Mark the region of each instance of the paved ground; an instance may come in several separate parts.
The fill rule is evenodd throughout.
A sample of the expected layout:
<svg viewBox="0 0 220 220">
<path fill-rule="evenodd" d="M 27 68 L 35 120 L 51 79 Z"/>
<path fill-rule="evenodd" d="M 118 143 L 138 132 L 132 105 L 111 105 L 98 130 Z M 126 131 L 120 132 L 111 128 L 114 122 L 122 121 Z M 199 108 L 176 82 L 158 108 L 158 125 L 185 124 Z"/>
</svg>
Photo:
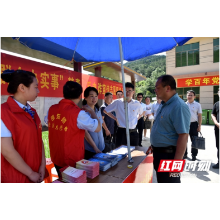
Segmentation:
<svg viewBox="0 0 220 220">
<path fill-rule="evenodd" d="M 209 171 L 208 172 L 204 171 L 201 172 L 197 171 L 193 171 L 189 172 L 185 171 L 181 174 L 181 182 L 184 183 L 218 183 L 220 182 L 219 169 L 213 169 L 212 166 L 213 165 L 217 163 L 217 150 L 215 144 L 214 126 L 210 125 L 202 125 L 202 130 L 201 130 L 206 143 L 206 150 L 199 150 L 197 157 L 198 162 L 199 161 L 204 160 L 210 160 L 211 162 L 211 166 Z M 150 146 L 150 136 L 149 129 L 147 135 L 147 140 L 142 142 L 142 146 L 146 147 Z M 187 149 L 188 147 L 188 156 L 187 161 L 191 161 L 191 147 L 190 149 L 191 143 L 190 139 L 189 137 Z M 154 170 L 153 183 L 157 183 L 156 174 Z"/>
</svg>

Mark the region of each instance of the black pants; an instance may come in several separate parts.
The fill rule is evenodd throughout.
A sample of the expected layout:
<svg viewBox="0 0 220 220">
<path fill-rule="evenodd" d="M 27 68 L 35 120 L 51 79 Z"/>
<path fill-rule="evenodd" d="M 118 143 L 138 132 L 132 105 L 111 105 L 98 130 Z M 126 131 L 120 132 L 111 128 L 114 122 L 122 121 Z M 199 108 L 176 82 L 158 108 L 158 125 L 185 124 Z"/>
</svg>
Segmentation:
<svg viewBox="0 0 220 220">
<path fill-rule="evenodd" d="M 198 136 L 198 130 L 197 132 L 198 126 L 198 122 L 191 122 L 190 127 L 189 136 L 190 134 L 191 143 L 192 141 L 192 137 L 194 136 Z M 192 156 L 197 156 L 198 152 L 198 149 L 191 147 L 191 152 Z M 187 147 L 186 149 L 185 154 L 186 156 L 188 152 L 187 151 Z"/>
<path fill-rule="evenodd" d="M 116 120 L 114 124 L 114 130 L 113 141 L 116 145 L 116 135 L 118 127 Z"/>
<path fill-rule="evenodd" d="M 137 145 L 142 146 L 142 135 L 144 127 L 144 121 L 142 116 L 138 121 L 137 127 L 139 135 L 139 144 Z"/>
<path fill-rule="evenodd" d="M 59 179 L 62 179 L 61 174 L 59 170 L 59 169 L 63 168 L 59 166 L 54 164 L 54 165 L 59 177 Z"/>
<path fill-rule="evenodd" d="M 118 127 L 116 135 L 116 147 L 118 147 L 122 145 L 127 145 L 126 129 L 124 128 L 122 128 Z M 130 145 L 133 146 L 138 146 L 139 142 L 139 134 L 137 133 L 137 129 L 132 129 L 134 130 L 129 130 L 130 132 Z"/>
<path fill-rule="evenodd" d="M 96 153 L 94 152 L 90 152 L 92 151 L 85 150 L 85 154 L 84 159 L 88 160 L 89 159 L 93 157 Z"/>
<path fill-rule="evenodd" d="M 153 162 L 154 168 L 156 172 L 157 178 L 157 182 L 160 183 L 181 183 L 180 178 L 181 177 L 169 177 L 169 172 L 157 172 L 160 162 L 160 160 L 164 159 L 164 160 L 168 159 L 166 160 L 174 159 L 175 153 L 175 147 L 174 149 L 173 147 L 174 151 L 171 153 L 169 153 L 161 152 L 155 149 L 157 147 L 153 147 L 153 156 L 154 160 Z"/>
<path fill-rule="evenodd" d="M 216 126 L 215 128 L 215 132 L 216 144 L 217 152 L 218 164 L 219 162 L 219 130 Z"/>
</svg>

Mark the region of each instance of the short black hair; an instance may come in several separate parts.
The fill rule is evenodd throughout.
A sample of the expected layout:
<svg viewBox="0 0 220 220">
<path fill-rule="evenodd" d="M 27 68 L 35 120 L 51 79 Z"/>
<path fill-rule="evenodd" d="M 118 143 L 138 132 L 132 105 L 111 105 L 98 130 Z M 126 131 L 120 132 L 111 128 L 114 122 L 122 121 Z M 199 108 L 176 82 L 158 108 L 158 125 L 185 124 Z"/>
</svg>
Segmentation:
<svg viewBox="0 0 220 220">
<path fill-rule="evenodd" d="M 146 98 L 145 96 L 145 101 L 147 98 L 151 99 L 148 95 Z"/>
<path fill-rule="evenodd" d="M 105 95 L 106 98 L 108 95 L 114 95 L 110 92 L 106 92 Z"/>
<path fill-rule="evenodd" d="M 8 83 L 9 83 L 7 88 L 7 92 L 11 94 L 15 94 L 17 91 L 19 85 L 22 84 L 27 87 L 29 87 L 33 82 L 34 78 L 36 78 L 35 74 L 31 72 L 23 70 L 15 70 L 17 71 L 11 70 L 5 70 L 7 71 L 3 71 L 3 72 L 1 75 L 2 80 L 3 80 Z"/>
<path fill-rule="evenodd" d="M 119 90 L 116 92 L 116 96 L 118 92 L 122 92 L 123 95 L 123 91 Z"/>
<path fill-rule="evenodd" d="M 137 98 L 140 94 L 141 95 L 143 99 L 143 93 L 138 93 L 137 96 Z"/>
<path fill-rule="evenodd" d="M 163 87 L 168 86 L 172 87 L 171 88 L 171 90 L 176 90 L 176 82 L 173 76 L 169 75 L 163 75 L 159 77 L 158 78 L 159 81 L 160 79 Z"/>
<path fill-rule="evenodd" d="M 189 90 L 188 89 L 187 94 L 189 93 L 193 93 L 195 97 L 195 95 L 196 95 L 194 91 L 193 90 Z"/>
<path fill-rule="evenodd" d="M 134 91 L 134 85 L 131 83 L 130 82 L 126 82 L 125 85 L 126 88 L 132 88 Z"/>
<path fill-rule="evenodd" d="M 65 99 L 75 99 L 79 98 L 82 93 L 82 86 L 76 82 L 72 81 L 67 81 L 65 85 L 63 87 L 63 95 Z"/>
</svg>

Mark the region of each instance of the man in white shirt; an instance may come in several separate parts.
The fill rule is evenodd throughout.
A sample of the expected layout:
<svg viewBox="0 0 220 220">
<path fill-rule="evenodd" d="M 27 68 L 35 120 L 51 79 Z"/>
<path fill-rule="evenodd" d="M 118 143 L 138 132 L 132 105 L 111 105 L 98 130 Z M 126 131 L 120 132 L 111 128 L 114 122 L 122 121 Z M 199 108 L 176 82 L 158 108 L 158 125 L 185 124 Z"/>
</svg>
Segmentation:
<svg viewBox="0 0 220 220">
<path fill-rule="evenodd" d="M 136 128 L 138 120 L 142 115 L 143 111 L 143 109 L 140 103 L 136 100 L 132 99 L 132 98 L 134 94 L 134 88 L 133 84 L 127 82 L 125 85 L 126 89 L 126 99 L 128 103 L 128 119 L 129 123 L 130 141 L 131 146 L 138 146 L 139 142 L 139 136 L 137 132 L 137 128 Z M 117 147 L 121 145 L 127 145 L 126 132 L 125 110 L 124 107 L 124 99 L 118 99 L 113 102 L 113 103 L 109 105 L 105 108 L 104 112 L 117 121 L 118 127 L 116 135 L 116 147 Z M 116 115 L 116 117 L 111 114 L 112 111 L 115 111 Z"/>
<path fill-rule="evenodd" d="M 137 127 L 139 135 L 139 146 L 142 146 L 142 138 L 144 126 L 144 122 L 143 117 L 142 115 L 138 121 Z M 140 103 L 143 109 L 144 112 L 146 109 L 146 105 L 142 102 L 143 96 L 143 94 L 142 93 L 138 93 L 137 95 L 137 99 Z"/>
<path fill-rule="evenodd" d="M 123 98 L 123 92 L 119 90 L 116 92 L 117 99 L 122 98 Z"/>
<path fill-rule="evenodd" d="M 162 100 L 157 97 L 159 96 L 156 96 L 157 101 L 154 103 L 153 103 L 151 111 L 153 116 L 154 116 L 154 121 L 155 119 L 157 114 L 157 110 L 160 105 Z"/>
<path fill-rule="evenodd" d="M 189 133 L 191 141 L 193 136 L 198 136 L 198 132 L 202 131 L 201 130 L 202 116 L 202 110 L 201 106 L 198 102 L 194 101 L 195 97 L 195 93 L 193 90 L 189 90 L 188 92 L 187 90 L 187 100 L 186 104 L 188 105 L 191 115 L 190 124 L 190 128 Z M 198 153 L 198 149 L 192 147 L 191 149 L 192 159 L 194 162 L 196 159 L 196 157 Z M 187 156 L 187 147 L 183 158 L 185 159 Z"/>
<path fill-rule="evenodd" d="M 146 108 L 144 116 L 145 117 L 144 130 L 144 136 L 143 140 L 147 140 L 146 133 L 147 135 L 147 129 L 150 129 L 150 133 L 151 133 L 152 125 L 153 127 L 154 116 L 153 116 L 151 111 L 152 107 L 152 104 L 150 102 L 150 97 L 147 97 L 145 98 Z M 148 127 L 147 125 L 149 122 L 150 126 Z"/>
</svg>

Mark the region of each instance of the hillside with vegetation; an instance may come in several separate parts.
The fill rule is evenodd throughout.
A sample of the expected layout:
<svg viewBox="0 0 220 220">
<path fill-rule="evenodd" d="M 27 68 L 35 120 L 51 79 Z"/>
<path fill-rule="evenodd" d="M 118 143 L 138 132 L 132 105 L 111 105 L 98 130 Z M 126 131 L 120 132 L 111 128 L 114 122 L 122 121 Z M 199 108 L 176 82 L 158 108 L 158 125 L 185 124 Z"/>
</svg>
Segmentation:
<svg viewBox="0 0 220 220">
<path fill-rule="evenodd" d="M 129 68 L 147 77 L 147 79 L 136 83 L 136 94 L 140 92 L 144 94 L 144 97 L 148 96 L 152 96 L 155 97 L 155 91 L 154 93 L 155 85 L 156 81 L 159 76 L 166 74 L 166 56 L 164 55 L 154 55 L 142 59 L 125 63 L 124 65 Z"/>
</svg>

